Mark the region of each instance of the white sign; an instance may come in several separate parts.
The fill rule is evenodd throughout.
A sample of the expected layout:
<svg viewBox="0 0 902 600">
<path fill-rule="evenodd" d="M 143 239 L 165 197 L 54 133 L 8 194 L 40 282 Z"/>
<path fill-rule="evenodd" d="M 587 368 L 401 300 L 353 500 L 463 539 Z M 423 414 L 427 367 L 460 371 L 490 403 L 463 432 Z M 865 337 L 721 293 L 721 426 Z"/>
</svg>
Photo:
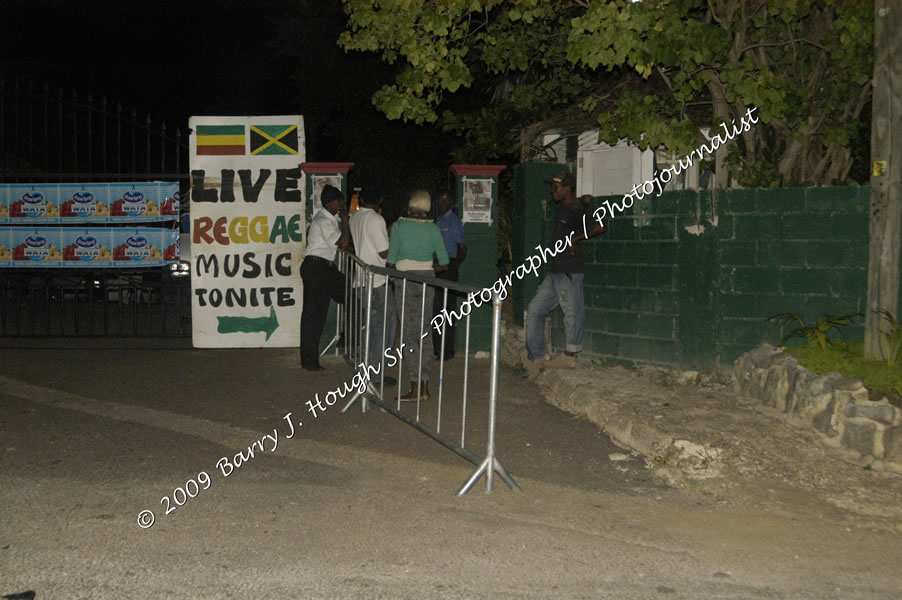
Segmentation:
<svg viewBox="0 0 902 600">
<path fill-rule="evenodd" d="M 298 164 L 305 162 L 303 116 L 192 117 L 189 122 L 191 173 L 190 215 L 193 342 L 194 347 L 298 347 L 302 292 L 299 267 L 306 240 L 304 180 Z"/>
<path fill-rule="evenodd" d="M 483 223 L 492 224 L 491 213 L 493 182 L 492 178 L 472 178 L 464 177 L 462 181 L 463 189 L 463 206 L 462 223 Z"/>
<path fill-rule="evenodd" d="M 327 185 L 331 185 L 340 190 L 343 190 L 342 182 L 343 178 L 342 175 L 312 175 L 312 192 L 311 197 L 313 201 L 313 210 L 311 214 L 315 214 L 318 210 L 322 209 L 321 196 L 323 188 Z"/>
</svg>

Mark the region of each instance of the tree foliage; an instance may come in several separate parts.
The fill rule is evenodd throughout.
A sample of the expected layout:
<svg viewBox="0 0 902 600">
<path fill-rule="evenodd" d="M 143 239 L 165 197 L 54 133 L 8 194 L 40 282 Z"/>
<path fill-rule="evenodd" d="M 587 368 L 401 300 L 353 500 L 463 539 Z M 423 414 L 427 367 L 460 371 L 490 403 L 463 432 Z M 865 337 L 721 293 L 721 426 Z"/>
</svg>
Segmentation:
<svg viewBox="0 0 902 600">
<path fill-rule="evenodd" d="M 744 115 L 749 106 L 756 106 L 762 122 L 731 146 L 731 172 L 742 185 L 828 184 L 846 178 L 853 160 L 852 139 L 863 131 L 861 112 L 870 99 L 873 39 L 873 0 L 475 0 L 343 0 L 348 24 L 338 43 L 347 50 L 374 52 L 397 69 L 395 79 L 374 93 L 372 101 L 387 117 L 421 123 L 439 123 L 463 136 L 471 159 L 489 160 L 519 150 L 521 160 L 529 159 L 529 148 L 543 128 L 564 123 L 593 124 L 607 143 L 626 138 L 643 148 L 663 146 L 680 154 L 690 151 L 702 141 L 699 126 L 718 126 Z"/>
</svg>

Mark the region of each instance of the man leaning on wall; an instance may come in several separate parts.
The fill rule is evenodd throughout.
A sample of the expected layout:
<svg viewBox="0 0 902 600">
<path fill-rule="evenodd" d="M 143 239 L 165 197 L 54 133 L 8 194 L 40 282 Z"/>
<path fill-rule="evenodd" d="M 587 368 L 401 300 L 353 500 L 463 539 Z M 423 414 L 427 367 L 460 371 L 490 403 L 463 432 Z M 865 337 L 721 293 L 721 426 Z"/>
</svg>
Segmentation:
<svg viewBox="0 0 902 600">
<path fill-rule="evenodd" d="M 571 173 L 564 171 L 545 182 L 551 184 L 552 199 L 558 206 L 552 240 L 548 247 L 554 247 L 556 242 L 572 239 L 563 250 L 552 257 L 550 264 L 550 271 L 544 278 L 527 308 L 526 327 L 526 343 L 529 362 L 528 369 L 530 377 L 535 377 L 542 368 L 575 368 L 578 355 L 582 350 L 585 316 L 583 283 L 584 275 L 584 259 L 579 250 L 579 242 L 604 231 L 604 227 L 597 222 L 584 234 L 583 222 L 590 196 L 586 196 L 578 200 L 575 195 L 576 179 Z M 559 305 L 564 313 L 565 353 L 549 359 L 546 354 L 544 330 L 546 318 Z"/>
</svg>

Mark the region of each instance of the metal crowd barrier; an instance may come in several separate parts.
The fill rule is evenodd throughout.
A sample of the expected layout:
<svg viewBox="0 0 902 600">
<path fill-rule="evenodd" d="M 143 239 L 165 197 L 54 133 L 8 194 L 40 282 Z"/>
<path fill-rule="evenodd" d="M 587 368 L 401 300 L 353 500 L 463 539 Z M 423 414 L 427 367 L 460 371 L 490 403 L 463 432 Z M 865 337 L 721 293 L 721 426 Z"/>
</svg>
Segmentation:
<svg viewBox="0 0 902 600">
<path fill-rule="evenodd" d="M 432 304 L 426 301 L 428 285 L 441 295 L 443 309 L 452 310 L 449 301 L 454 293 L 465 295 L 482 292 L 480 288 L 436 278 L 368 265 L 352 254 L 340 250 L 338 260 L 339 270 L 345 275 L 346 287 L 345 304 L 339 307 L 335 338 L 323 353 L 334 347 L 356 371 L 362 363 L 369 365 L 368 357 L 375 357 L 374 348 L 378 350 L 379 369 L 376 378 L 367 379 L 365 391 L 356 393 L 343 408 L 343 413 L 359 400 L 364 413 L 371 402 L 474 464 L 478 467 L 458 491 L 458 497 L 466 494 L 483 474 L 486 479 L 486 491 L 491 493 L 496 472 L 512 490 L 519 491 L 518 485 L 497 459 L 495 448 L 501 327 L 501 302 L 497 294 L 493 293 L 492 305 L 493 311 L 490 372 L 487 386 L 474 386 L 470 380 L 470 314 L 457 323 L 465 329 L 465 341 L 463 357 L 462 394 L 458 399 L 445 396 L 445 360 L 443 343 L 435 365 L 439 377 L 430 379 L 433 388 L 428 407 L 423 405 L 419 383 L 422 375 L 424 339 L 432 333 Z M 415 409 L 412 414 L 402 408 L 401 394 L 409 380 L 399 349 L 405 339 L 406 295 L 418 292 L 420 296 L 418 340 L 417 401 L 406 403 Z M 487 408 L 486 450 L 483 457 L 468 444 L 468 422 L 474 411 Z M 397 357 L 398 380 L 396 394 L 387 395 L 384 380 L 388 368 L 386 355 Z M 391 312 L 395 310 L 394 296 L 400 297 L 400 309 L 397 315 L 397 338 L 391 330 Z M 446 429 L 449 419 L 457 430 L 453 439 L 442 432 L 444 416 Z M 488 390 L 486 404 L 475 403 L 476 397 Z M 443 321 L 441 330 L 444 336 L 446 325 Z"/>
</svg>

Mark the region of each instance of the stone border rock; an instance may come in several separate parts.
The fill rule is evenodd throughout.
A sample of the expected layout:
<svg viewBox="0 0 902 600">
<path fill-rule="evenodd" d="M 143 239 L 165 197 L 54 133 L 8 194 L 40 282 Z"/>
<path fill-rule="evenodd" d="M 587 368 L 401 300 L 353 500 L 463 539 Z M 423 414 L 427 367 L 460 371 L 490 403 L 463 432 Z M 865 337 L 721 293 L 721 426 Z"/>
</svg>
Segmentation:
<svg viewBox="0 0 902 600">
<path fill-rule="evenodd" d="M 814 427 L 828 446 L 850 450 L 865 464 L 873 467 L 902 473 L 902 410 L 889 404 L 887 400 L 871 401 L 862 382 L 833 373 L 819 376 L 801 366 L 794 357 L 772 346 L 765 344 L 743 355 L 735 361 L 733 370 L 737 392 L 778 410 L 793 424 Z"/>
</svg>

